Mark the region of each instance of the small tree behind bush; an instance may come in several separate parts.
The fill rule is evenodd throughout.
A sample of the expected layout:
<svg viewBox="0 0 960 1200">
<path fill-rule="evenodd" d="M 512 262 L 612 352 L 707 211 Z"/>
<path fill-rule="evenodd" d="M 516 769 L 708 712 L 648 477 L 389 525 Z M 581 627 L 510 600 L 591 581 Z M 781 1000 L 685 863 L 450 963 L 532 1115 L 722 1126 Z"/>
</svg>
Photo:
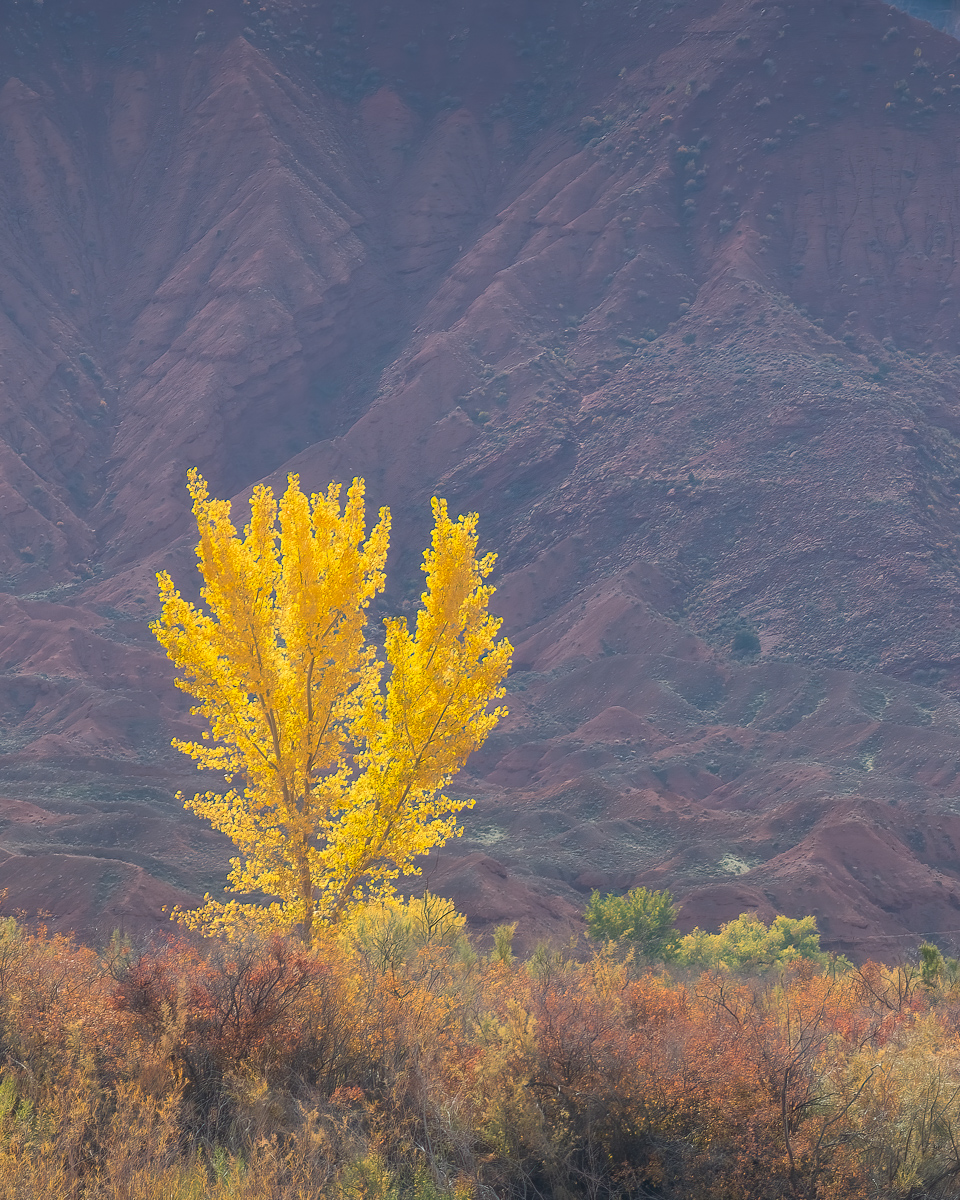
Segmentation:
<svg viewBox="0 0 960 1200">
<path fill-rule="evenodd" d="M 811 961 L 825 966 L 830 956 L 821 950 L 815 916 L 794 919 L 778 914 L 768 927 L 755 913 L 742 913 L 738 918 L 721 926 L 719 934 L 709 934 L 697 928 L 680 940 L 678 959 L 684 965 L 704 969 L 722 965 L 734 970 L 760 970 L 790 966 L 800 960 Z"/>
<path fill-rule="evenodd" d="M 630 941 L 644 957 L 667 961 L 675 957 L 681 938 L 674 925 L 679 911 L 669 891 L 657 891 L 638 886 L 623 896 L 611 894 L 603 896 L 594 890 L 585 913 L 589 935 L 594 939 L 608 941 Z"/>
<path fill-rule="evenodd" d="M 675 925 L 679 909 L 669 891 L 657 891 L 639 887 L 623 895 L 593 893 L 585 913 L 589 937 L 594 939 L 628 944 L 648 960 L 661 961 L 701 970 L 722 966 L 735 971 L 759 971 L 788 967 L 803 959 L 825 967 L 831 957 L 820 948 L 816 919 L 812 915 L 796 919 L 778 914 L 768 926 L 754 913 L 745 913 L 721 926 L 719 933 L 711 934 L 698 927 L 682 938 Z M 924 979 L 936 977 L 938 969 L 929 955 L 930 963 L 924 958 Z M 850 966 L 841 956 L 838 965 Z"/>
</svg>

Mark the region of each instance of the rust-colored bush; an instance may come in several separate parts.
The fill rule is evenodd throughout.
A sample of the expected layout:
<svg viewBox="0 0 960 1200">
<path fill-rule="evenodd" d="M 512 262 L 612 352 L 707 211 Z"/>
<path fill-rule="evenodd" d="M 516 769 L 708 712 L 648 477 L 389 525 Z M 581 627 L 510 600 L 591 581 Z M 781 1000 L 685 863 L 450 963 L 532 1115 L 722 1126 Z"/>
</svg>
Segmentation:
<svg viewBox="0 0 960 1200">
<path fill-rule="evenodd" d="M 105 954 L 0 921 L 0 1195 L 41 1198 L 238 1197 L 271 1200 L 349 1195 L 421 1200 L 488 1195 L 568 1200 L 906 1200 L 954 1197 L 960 1180 L 960 988 L 951 973 L 871 964 L 845 972 L 805 964 L 771 977 L 748 978 L 723 969 L 685 977 L 640 968 L 607 951 L 584 963 L 542 949 L 525 964 L 501 955 L 481 958 L 460 935 L 398 942 L 389 920 L 390 954 L 373 923 L 351 938 L 309 949 L 280 937 L 238 944 L 171 940 L 141 954 Z"/>
</svg>

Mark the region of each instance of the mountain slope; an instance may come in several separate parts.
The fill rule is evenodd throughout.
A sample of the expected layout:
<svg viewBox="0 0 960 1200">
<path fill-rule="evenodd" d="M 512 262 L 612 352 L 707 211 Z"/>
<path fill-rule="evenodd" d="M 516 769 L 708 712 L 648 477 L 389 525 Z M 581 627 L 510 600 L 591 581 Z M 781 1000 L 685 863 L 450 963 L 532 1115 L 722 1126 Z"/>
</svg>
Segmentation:
<svg viewBox="0 0 960 1200">
<path fill-rule="evenodd" d="M 11 7 L 0 106 L 0 230 L 2 686 L 5 708 L 3 884 L 23 908 L 46 907 L 64 926 L 148 928 L 162 903 L 217 887 L 227 850 L 171 797 L 196 781 L 166 746 L 188 720 L 146 628 L 159 566 L 190 578 L 185 469 L 197 464 L 222 495 L 297 471 L 312 488 L 359 472 L 396 517 L 389 609 L 409 610 L 433 491 L 483 514 L 484 539 L 501 552 L 500 607 L 518 649 L 508 720 L 457 786 L 480 798 L 463 838 L 426 871 L 481 923 L 522 916 L 529 935 L 572 927 L 586 889 L 668 884 L 685 900 L 684 921 L 713 925 L 746 907 L 817 914 L 831 944 L 854 952 L 893 953 L 923 933 L 953 944 L 960 896 L 956 763 L 960 725 L 956 589 L 960 447 L 958 270 L 958 43 L 874 1 L 756 6 L 737 0 L 650 4 L 345 5 L 317 15 L 309 5 L 82 4 Z"/>
</svg>

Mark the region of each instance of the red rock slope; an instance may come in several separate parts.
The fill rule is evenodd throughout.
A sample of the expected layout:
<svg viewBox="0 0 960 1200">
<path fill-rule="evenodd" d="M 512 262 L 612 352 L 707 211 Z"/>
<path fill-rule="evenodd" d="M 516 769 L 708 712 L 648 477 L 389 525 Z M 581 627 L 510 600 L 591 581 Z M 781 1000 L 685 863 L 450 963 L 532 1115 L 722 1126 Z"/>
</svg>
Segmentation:
<svg viewBox="0 0 960 1200">
<path fill-rule="evenodd" d="M 891 956 L 926 934 L 960 944 L 960 644 L 956 595 L 960 476 L 960 331 L 956 231 L 960 226 L 960 44 L 874 0 L 753 5 L 740 0 L 434 4 L 227 3 L 11 3 L 0 18 L 0 630 L 2 885 L 15 905 L 91 935 L 155 925 L 161 906 L 218 886 L 227 848 L 172 799 L 195 780 L 167 745 L 188 718 L 146 628 L 160 565 L 186 579 L 190 562 L 184 470 L 198 464 L 220 495 L 298 470 L 310 486 L 360 473 L 395 515 L 392 609 L 410 606 L 432 492 L 483 513 L 484 538 L 501 552 L 500 606 L 518 648 L 508 720 L 457 785 L 480 798 L 462 841 L 426 869 L 482 925 L 520 916 L 528 937 L 572 929 L 589 888 L 668 884 L 685 900 L 684 921 L 713 925 L 745 908 L 817 914 L 832 946 Z"/>
</svg>

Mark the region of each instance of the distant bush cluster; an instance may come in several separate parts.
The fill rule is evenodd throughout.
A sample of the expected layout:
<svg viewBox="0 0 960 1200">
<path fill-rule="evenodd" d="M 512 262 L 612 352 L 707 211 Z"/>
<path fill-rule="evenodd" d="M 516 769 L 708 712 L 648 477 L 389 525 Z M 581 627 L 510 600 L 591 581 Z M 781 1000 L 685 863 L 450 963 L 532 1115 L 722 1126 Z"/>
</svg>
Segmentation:
<svg viewBox="0 0 960 1200">
<path fill-rule="evenodd" d="M 311 950 L 281 937 L 235 943 L 173 939 L 139 954 L 117 941 L 104 953 L 0 921 L 0 1196 L 41 1200 L 192 1198 L 414 1200 L 520 1198 L 621 1200 L 848 1200 L 956 1197 L 960 1175 L 960 972 L 928 946 L 915 967 L 853 966 L 821 955 L 812 922 L 738 920 L 717 934 L 674 939 L 670 897 L 636 891 L 618 904 L 594 898 L 591 919 L 599 938 L 586 958 L 542 947 L 524 961 L 514 956 L 505 926 L 489 956 L 478 952 L 449 903 L 433 898 L 368 908 Z M 644 957 L 650 950 L 672 958 L 669 967 Z"/>
<path fill-rule="evenodd" d="M 679 911 L 669 891 L 652 891 L 639 886 L 623 896 L 593 892 L 585 914 L 589 934 L 594 940 L 628 943 L 645 959 L 667 962 L 677 966 L 703 970 L 719 967 L 740 971 L 758 971 L 795 966 L 804 961 L 835 970 L 852 966 L 846 958 L 834 959 L 820 949 L 815 917 L 809 916 L 797 919 L 778 915 L 768 927 L 756 914 L 746 913 L 724 925 L 718 934 L 709 934 L 697 928 L 682 938 L 674 925 Z"/>
</svg>

